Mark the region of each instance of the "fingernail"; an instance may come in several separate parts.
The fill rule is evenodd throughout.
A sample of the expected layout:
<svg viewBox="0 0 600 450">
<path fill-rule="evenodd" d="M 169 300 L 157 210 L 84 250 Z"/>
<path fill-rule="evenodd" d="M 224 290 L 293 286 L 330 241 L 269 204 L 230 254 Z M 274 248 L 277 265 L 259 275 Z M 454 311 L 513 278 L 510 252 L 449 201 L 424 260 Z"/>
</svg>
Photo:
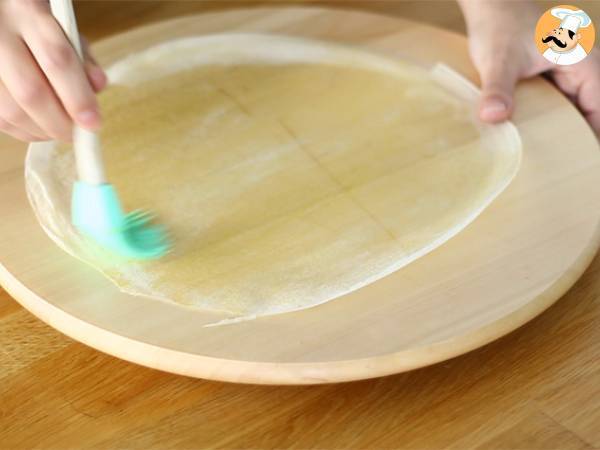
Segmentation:
<svg viewBox="0 0 600 450">
<path fill-rule="evenodd" d="M 499 99 L 492 99 L 485 101 L 481 108 L 480 113 L 481 118 L 485 121 L 492 121 L 503 120 L 507 118 L 508 107 L 505 102 Z"/>
<path fill-rule="evenodd" d="M 107 81 L 107 78 L 105 72 L 100 67 L 96 66 L 92 66 L 90 70 L 90 75 L 93 81 L 94 86 L 98 89 L 100 89 L 104 87 Z"/>
<path fill-rule="evenodd" d="M 101 119 L 98 111 L 93 109 L 89 109 L 82 112 L 77 115 L 77 121 L 84 127 L 93 129 L 97 128 L 100 124 Z"/>
</svg>

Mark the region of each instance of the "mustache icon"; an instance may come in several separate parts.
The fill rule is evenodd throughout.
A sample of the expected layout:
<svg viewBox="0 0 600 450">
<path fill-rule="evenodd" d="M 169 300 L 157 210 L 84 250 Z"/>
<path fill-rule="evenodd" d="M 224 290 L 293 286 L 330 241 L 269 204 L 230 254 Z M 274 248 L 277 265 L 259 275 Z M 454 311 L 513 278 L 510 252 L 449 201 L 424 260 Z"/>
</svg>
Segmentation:
<svg viewBox="0 0 600 450">
<path fill-rule="evenodd" d="M 557 38 L 554 36 L 547 36 L 546 38 L 542 38 L 542 42 L 545 43 L 549 43 L 547 42 L 553 41 L 557 46 L 561 48 L 565 48 L 567 45 L 567 44 L 562 42 Z"/>
</svg>

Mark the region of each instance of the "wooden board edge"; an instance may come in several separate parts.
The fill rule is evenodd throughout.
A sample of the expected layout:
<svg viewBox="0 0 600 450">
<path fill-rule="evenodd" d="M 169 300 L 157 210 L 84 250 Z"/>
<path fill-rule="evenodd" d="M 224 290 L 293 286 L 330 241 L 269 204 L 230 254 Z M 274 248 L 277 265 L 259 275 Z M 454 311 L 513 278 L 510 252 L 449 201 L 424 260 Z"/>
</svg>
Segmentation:
<svg viewBox="0 0 600 450">
<path fill-rule="evenodd" d="M 115 357 L 150 368 L 186 376 L 217 381 L 250 384 L 279 385 L 304 385 L 354 381 L 396 374 L 428 366 L 464 354 L 489 343 L 513 331 L 539 315 L 562 297 L 583 274 L 592 261 L 600 244 L 600 222 L 592 240 L 568 271 L 528 304 L 499 320 L 484 327 L 456 338 L 420 348 L 361 359 L 326 362 L 281 363 L 228 360 L 177 351 L 134 340 L 114 333 L 76 318 L 44 300 L 24 285 L 0 263 L 0 284 L 18 303 L 45 323 L 69 337 L 88 346 Z"/>
</svg>

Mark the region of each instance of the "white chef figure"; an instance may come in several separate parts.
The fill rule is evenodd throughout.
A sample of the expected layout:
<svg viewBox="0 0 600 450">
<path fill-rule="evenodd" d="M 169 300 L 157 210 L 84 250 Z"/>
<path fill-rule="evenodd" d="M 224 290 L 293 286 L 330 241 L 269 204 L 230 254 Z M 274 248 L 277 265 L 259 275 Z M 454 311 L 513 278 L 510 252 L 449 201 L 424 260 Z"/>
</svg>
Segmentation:
<svg viewBox="0 0 600 450">
<path fill-rule="evenodd" d="M 590 17 L 583 10 L 572 10 L 564 8 L 555 8 L 551 10 L 551 14 L 561 20 L 560 26 L 547 34 L 541 41 L 549 47 L 543 54 L 544 58 L 553 63 L 560 65 L 571 65 L 581 61 L 588 55 L 579 42 L 581 35 L 577 33 L 580 28 L 588 27 L 591 23 Z"/>
</svg>

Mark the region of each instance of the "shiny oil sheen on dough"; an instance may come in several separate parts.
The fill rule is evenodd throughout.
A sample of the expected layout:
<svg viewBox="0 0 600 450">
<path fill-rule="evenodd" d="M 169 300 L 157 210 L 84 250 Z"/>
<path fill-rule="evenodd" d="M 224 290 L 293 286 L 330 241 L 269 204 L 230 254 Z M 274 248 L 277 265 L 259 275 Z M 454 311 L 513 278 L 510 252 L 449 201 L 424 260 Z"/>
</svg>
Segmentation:
<svg viewBox="0 0 600 450">
<path fill-rule="evenodd" d="M 77 235 L 69 223 L 70 189 L 75 177 L 72 148 L 47 144 L 31 146 L 27 160 L 27 187 L 34 209 L 45 230 L 65 250 L 102 271 L 125 292 L 222 312 L 225 322 L 299 310 L 326 302 L 377 280 L 439 246 L 469 224 L 511 181 L 519 167 L 521 150 L 517 132 L 511 124 L 484 126 L 472 119 L 476 92 L 454 73 L 441 67 L 431 72 L 400 62 L 351 48 L 281 36 L 225 34 L 170 42 L 124 59 L 108 70 L 112 86 L 100 97 L 105 123 L 101 135 L 109 178 L 116 187 L 127 210 L 142 207 L 156 212 L 172 231 L 176 244 L 174 254 L 156 262 L 127 262 L 107 255 Z"/>
</svg>

